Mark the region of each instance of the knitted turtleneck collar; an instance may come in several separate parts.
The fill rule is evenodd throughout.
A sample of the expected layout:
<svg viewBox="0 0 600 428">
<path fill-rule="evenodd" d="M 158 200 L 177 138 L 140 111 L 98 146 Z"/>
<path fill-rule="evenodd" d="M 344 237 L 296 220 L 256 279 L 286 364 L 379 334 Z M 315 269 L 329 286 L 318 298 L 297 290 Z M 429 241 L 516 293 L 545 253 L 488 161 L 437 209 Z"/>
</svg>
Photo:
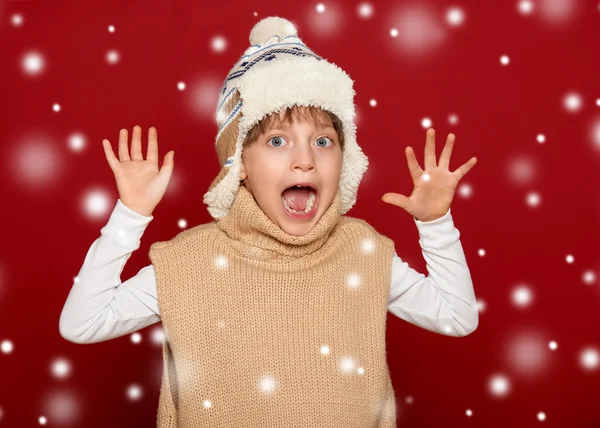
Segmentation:
<svg viewBox="0 0 600 428">
<path fill-rule="evenodd" d="M 234 246 L 249 256 L 256 259 L 293 259 L 308 255 L 320 249 L 341 219 L 341 200 L 339 190 L 328 208 L 316 224 L 307 234 L 300 236 L 288 234 L 272 221 L 262 210 L 249 190 L 244 186 L 240 186 L 235 199 L 227 216 L 217 222 L 217 227 L 224 232 L 232 239 L 238 242 Z"/>
</svg>

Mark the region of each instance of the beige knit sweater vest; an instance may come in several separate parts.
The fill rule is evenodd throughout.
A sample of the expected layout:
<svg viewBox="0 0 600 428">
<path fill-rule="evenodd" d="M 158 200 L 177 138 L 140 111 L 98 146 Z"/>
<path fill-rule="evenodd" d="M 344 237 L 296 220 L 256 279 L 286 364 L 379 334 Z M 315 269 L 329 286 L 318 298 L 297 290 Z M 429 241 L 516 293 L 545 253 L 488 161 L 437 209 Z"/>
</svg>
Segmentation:
<svg viewBox="0 0 600 428">
<path fill-rule="evenodd" d="M 150 248 L 150 257 L 156 273 L 158 298 L 165 337 L 163 345 L 163 374 L 157 417 L 158 426 L 171 428 L 224 427 L 333 427 L 396 427 L 396 402 L 386 359 L 385 329 L 394 243 L 362 220 L 340 215 L 341 202 L 339 193 L 313 229 L 304 236 L 289 235 L 269 219 L 246 188 L 242 186 L 227 216 L 220 221 L 201 225 L 182 232 L 169 241 L 154 243 Z"/>
</svg>

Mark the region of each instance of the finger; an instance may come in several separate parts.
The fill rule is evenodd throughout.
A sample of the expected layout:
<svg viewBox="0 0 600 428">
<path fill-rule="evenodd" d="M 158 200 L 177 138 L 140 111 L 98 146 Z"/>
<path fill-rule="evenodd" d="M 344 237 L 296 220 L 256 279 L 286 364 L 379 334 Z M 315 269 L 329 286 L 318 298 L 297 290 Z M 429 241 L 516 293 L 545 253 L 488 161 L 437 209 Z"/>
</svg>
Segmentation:
<svg viewBox="0 0 600 428">
<path fill-rule="evenodd" d="M 477 162 L 477 159 L 478 158 L 474 157 L 457 169 L 453 174 L 459 175 L 458 176 L 459 180 L 466 175 Z"/>
<path fill-rule="evenodd" d="M 172 174 L 174 167 L 174 151 L 170 151 L 170 152 L 166 154 L 163 160 L 163 164 L 159 173 L 164 175 L 168 178 L 170 178 Z"/>
<path fill-rule="evenodd" d="M 429 128 L 426 133 L 425 154 L 425 161 L 424 159 L 425 170 L 436 167 L 435 139 L 435 132 L 433 128 Z"/>
<path fill-rule="evenodd" d="M 147 154 L 146 159 L 152 161 L 158 167 L 158 150 L 157 135 L 157 131 L 155 127 L 151 127 L 148 132 L 148 141 Z"/>
<path fill-rule="evenodd" d="M 395 193 L 387 193 L 382 196 L 382 200 L 387 203 L 400 207 L 406 210 L 408 210 L 410 203 L 409 199 L 405 196 L 401 194 Z"/>
<path fill-rule="evenodd" d="M 121 129 L 119 135 L 119 145 L 118 149 L 119 153 L 119 158 L 121 162 L 131 160 L 129 156 L 128 145 L 128 134 L 127 129 Z"/>
<path fill-rule="evenodd" d="M 133 131 L 131 149 L 131 160 L 144 160 L 142 154 L 141 145 L 142 145 L 141 141 L 141 137 L 142 131 L 140 126 L 134 126 Z"/>
<path fill-rule="evenodd" d="M 113 151 L 110 142 L 105 139 L 101 141 L 103 146 L 106 158 L 109 165 L 112 170 L 115 171 L 115 167 L 116 168 L 119 161 L 116 157 Z"/>
<path fill-rule="evenodd" d="M 405 153 L 407 160 L 407 164 L 412 180 L 416 181 L 423 171 L 418 163 L 413 149 L 409 146 L 405 149 Z"/>
<path fill-rule="evenodd" d="M 455 135 L 451 133 L 448 135 L 446 143 L 440 157 L 438 166 L 441 168 L 448 169 L 455 140 Z"/>
</svg>

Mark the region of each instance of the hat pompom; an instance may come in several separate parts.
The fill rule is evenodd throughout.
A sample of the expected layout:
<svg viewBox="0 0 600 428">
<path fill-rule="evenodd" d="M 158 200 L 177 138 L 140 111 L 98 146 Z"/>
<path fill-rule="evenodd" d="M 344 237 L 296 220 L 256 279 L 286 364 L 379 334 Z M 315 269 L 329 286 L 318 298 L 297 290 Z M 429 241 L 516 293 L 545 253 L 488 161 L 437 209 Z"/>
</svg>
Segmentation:
<svg viewBox="0 0 600 428">
<path fill-rule="evenodd" d="M 294 25 L 286 19 L 280 17 L 272 16 L 260 20 L 252 29 L 249 37 L 251 45 L 263 44 L 264 43 L 274 36 L 279 36 L 280 39 L 289 36 L 297 36 L 297 31 Z"/>
</svg>

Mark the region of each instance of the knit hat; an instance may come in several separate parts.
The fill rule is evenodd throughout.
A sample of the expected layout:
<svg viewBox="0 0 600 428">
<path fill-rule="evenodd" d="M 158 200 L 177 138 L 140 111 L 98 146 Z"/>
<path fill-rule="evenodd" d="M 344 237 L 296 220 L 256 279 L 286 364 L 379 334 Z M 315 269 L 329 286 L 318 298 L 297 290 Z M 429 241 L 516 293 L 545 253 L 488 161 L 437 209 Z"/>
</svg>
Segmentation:
<svg viewBox="0 0 600 428">
<path fill-rule="evenodd" d="M 342 215 L 349 211 L 356 201 L 358 187 L 369 161 L 356 142 L 356 134 L 353 81 L 341 68 L 317 55 L 301 41 L 293 24 L 285 19 L 274 16 L 261 19 L 250 32 L 250 46 L 231 69 L 223 84 L 218 101 L 216 115 L 218 130 L 216 138 L 216 149 L 221 169 L 204 196 L 204 201 L 211 216 L 216 220 L 222 219 L 229 211 L 240 185 L 243 142 L 250 129 L 266 116 L 296 105 L 317 107 L 335 114 L 341 121 L 344 140 L 339 188 Z"/>
</svg>

